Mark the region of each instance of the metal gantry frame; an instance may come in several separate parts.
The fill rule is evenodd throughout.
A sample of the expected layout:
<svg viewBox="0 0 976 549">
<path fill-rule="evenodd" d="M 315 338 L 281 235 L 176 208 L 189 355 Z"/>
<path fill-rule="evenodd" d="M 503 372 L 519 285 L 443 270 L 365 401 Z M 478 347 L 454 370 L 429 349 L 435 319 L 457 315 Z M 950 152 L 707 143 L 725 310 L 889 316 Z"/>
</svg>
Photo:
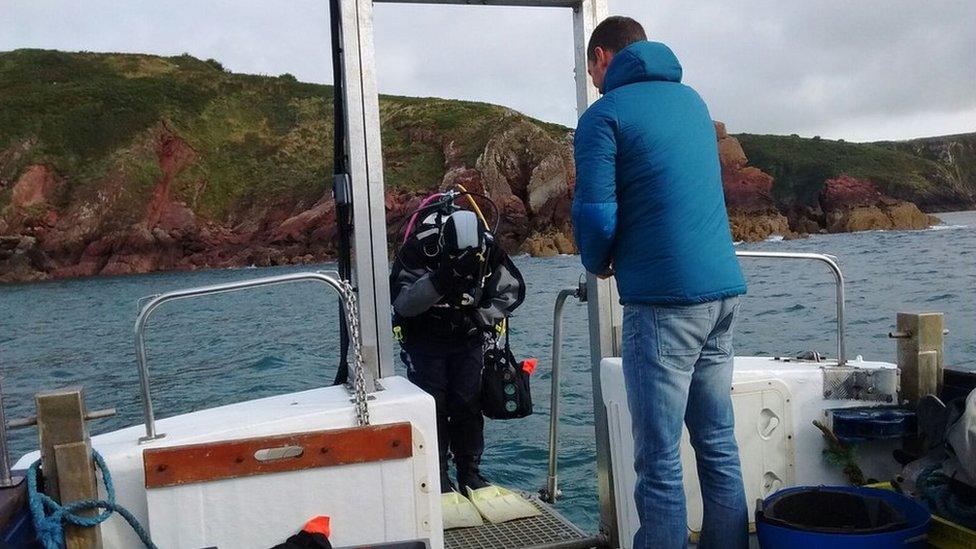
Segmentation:
<svg viewBox="0 0 976 549">
<path fill-rule="evenodd" d="M 364 359 L 367 367 L 367 383 L 371 388 L 374 379 L 390 376 L 394 373 L 392 333 L 390 309 L 389 266 L 386 233 L 380 118 L 373 33 L 373 0 L 341 0 L 342 34 L 340 38 L 348 144 L 348 154 L 353 200 L 353 283 L 358 290 Z M 616 342 L 622 320 L 613 283 L 589 276 L 588 285 L 594 416 L 596 435 L 600 528 L 615 547 L 617 532 L 606 412 L 602 403 L 599 367 L 602 358 L 619 354 Z M 589 81 L 586 64 L 586 46 L 588 38 L 598 23 L 608 16 L 607 0 L 374 0 L 385 3 L 563 8 L 573 11 L 575 70 L 578 114 L 582 114 L 599 96 L 599 92 Z"/>
</svg>

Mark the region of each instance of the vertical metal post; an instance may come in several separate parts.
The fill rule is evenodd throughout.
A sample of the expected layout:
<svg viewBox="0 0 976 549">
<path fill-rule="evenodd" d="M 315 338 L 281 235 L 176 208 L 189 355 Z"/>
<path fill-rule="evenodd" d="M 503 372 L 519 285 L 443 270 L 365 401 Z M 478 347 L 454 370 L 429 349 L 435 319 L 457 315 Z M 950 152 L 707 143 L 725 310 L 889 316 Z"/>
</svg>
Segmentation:
<svg viewBox="0 0 976 549">
<path fill-rule="evenodd" d="M 613 483 L 609 433 L 606 410 L 603 403 L 600 370 L 600 365 L 602 358 L 619 354 L 617 340 L 622 317 L 615 285 L 612 280 L 600 280 L 588 272 L 587 277 L 587 293 L 590 341 L 592 391 L 595 431 L 598 493 L 600 509 L 600 532 L 606 536 L 611 547 L 620 546 Z M 574 12 L 574 31 L 577 97 L 577 109 L 580 116 L 599 96 L 599 91 L 591 84 L 587 71 L 586 45 L 593 30 L 608 14 L 606 0 L 582 0 Z"/>
<path fill-rule="evenodd" d="M 943 365 L 944 321 L 942 313 L 924 313 L 920 314 L 897 313 L 897 331 L 889 335 L 897 339 L 897 361 L 900 371 L 901 398 L 913 406 L 923 397 L 928 394 L 939 394 L 943 384 Z"/>
<path fill-rule="evenodd" d="M 385 200 L 380 140 L 379 102 L 376 84 L 373 39 L 372 0 L 341 0 L 342 33 L 341 42 L 347 129 L 349 137 L 348 148 L 349 168 L 352 185 L 353 219 L 353 256 L 354 282 L 358 293 L 364 361 L 367 367 L 366 384 L 369 391 L 373 391 L 375 378 L 392 375 L 394 370 L 391 321 L 389 313 L 389 272 L 385 212 Z"/>
<path fill-rule="evenodd" d="M 557 296 L 554 308 L 552 347 L 549 444 L 548 474 L 546 487 L 541 491 L 542 499 L 550 503 L 555 503 L 559 496 L 557 471 L 558 463 L 558 436 L 559 414 L 561 361 L 562 325 L 562 314 L 566 299 L 571 296 L 580 296 L 581 288 L 562 289 Z"/>
<path fill-rule="evenodd" d="M 13 482 L 11 475 L 11 466 L 7 441 L 7 424 L 4 410 L 3 395 L 2 389 L 3 379 L 0 377 L 0 488 L 12 486 Z"/>
</svg>

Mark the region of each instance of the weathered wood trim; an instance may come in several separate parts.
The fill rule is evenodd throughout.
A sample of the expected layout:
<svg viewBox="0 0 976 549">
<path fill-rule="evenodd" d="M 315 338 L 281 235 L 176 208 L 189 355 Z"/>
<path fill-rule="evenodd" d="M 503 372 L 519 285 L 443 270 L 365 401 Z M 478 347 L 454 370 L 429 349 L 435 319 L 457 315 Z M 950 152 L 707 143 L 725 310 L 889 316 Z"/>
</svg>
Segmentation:
<svg viewBox="0 0 976 549">
<path fill-rule="evenodd" d="M 407 458 L 413 456 L 412 429 L 409 423 L 390 424 L 273 436 L 160 448 L 148 448 L 143 451 L 145 483 L 147 489 L 306 469 Z M 287 453 L 293 453 L 294 446 L 302 449 L 301 455 L 263 461 L 255 457 L 256 451 L 268 449 L 290 449 Z"/>
</svg>

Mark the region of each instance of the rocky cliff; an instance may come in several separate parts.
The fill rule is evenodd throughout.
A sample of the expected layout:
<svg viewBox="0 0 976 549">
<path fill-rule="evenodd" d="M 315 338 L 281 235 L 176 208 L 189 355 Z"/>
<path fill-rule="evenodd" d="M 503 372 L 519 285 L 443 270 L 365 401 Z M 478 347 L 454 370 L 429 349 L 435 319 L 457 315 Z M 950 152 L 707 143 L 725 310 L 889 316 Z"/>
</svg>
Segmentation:
<svg viewBox="0 0 976 549">
<path fill-rule="evenodd" d="M 741 134 L 737 136 L 752 165 L 773 176 L 776 182 L 772 193 L 777 205 L 784 212 L 796 207 L 816 207 L 825 181 L 846 175 L 872 182 L 879 191 L 892 198 L 913 202 L 925 211 L 963 210 L 976 207 L 976 133 L 893 142 L 856 143 L 812 137 Z"/>
<path fill-rule="evenodd" d="M 300 83 L 289 75 L 270 77 L 228 73 L 216 61 L 191 58 L 21 50 L 0 54 L 0 281 L 23 281 L 57 277 L 136 273 L 157 270 L 302 263 L 329 259 L 335 254 L 334 210 L 330 196 L 331 87 Z M 535 120 L 503 107 L 469 102 L 384 96 L 381 101 L 387 216 L 391 233 L 430 191 L 457 183 L 492 197 L 503 219 L 499 236 L 509 250 L 543 256 L 576 251 L 571 238 L 570 211 L 574 178 L 571 129 Z M 753 153 L 717 123 L 716 132 L 728 205 L 736 238 L 747 240 L 821 230 L 855 230 L 883 223 L 864 220 L 862 200 L 847 218 L 840 214 L 829 191 L 828 210 L 816 200 L 790 200 L 774 170 L 757 167 Z M 889 150 L 938 164 L 948 155 L 968 178 L 968 168 L 957 149 L 927 145 L 918 153 L 903 152 L 904 144 L 889 144 Z M 880 191 L 870 195 L 886 213 L 903 207 Z M 904 216 L 891 214 L 890 225 L 899 226 Z M 817 190 L 832 188 L 823 178 Z M 912 226 L 921 225 L 913 212 Z"/>
</svg>

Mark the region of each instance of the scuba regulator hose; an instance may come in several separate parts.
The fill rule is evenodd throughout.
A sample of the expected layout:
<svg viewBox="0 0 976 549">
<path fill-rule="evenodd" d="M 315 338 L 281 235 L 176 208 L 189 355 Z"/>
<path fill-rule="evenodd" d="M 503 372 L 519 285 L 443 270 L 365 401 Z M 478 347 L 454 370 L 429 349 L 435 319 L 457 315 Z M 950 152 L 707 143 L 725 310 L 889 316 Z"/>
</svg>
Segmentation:
<svg viewBox="0 0 976 549">
<path fill-rule="evenodd" d="M 458 208 L 454 203 L 459 197 L 466 197 L 471 203 L 476 214 L 487 232 L 495 234 L 500 224 L 501 215 L 496 203 L 489 197 L 483 194 L 468 191 L 458 184 L 459 191 L 437 192 L 424 199 L 418 207 L 401 221 L 394 234 L 398 235 L 393 239 L 396 244 L 394 255 L 399 260 L 401 247 L 406 243 L 416 227 L 417 221 L 422 215 L 439 209 Z M 494 227 L 490 226 L 474 198 L 480 198 L 490 205 L 494 215 Z M 404 234 L 400 237 L 401 230 Z"/>
</svg>

